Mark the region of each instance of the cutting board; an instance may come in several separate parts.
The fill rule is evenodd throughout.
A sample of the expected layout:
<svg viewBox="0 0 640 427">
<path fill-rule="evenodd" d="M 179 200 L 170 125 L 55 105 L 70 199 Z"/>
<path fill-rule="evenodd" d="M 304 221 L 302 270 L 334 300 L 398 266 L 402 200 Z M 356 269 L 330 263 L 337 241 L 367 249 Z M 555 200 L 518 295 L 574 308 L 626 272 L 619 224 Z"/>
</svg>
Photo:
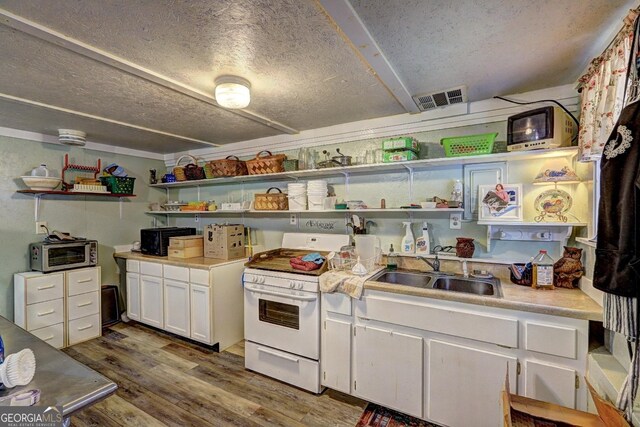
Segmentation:
<svg viewBox="0 0 640 427">
<path fill-rule="evenodd" d="M 311 271 L 298 270 L 291 267 L 289 260 L 293 258 L 311 253 L 317 252 L 326 258 L 329 252 L 280 248 L 256 254 L 244 265 L 247 267 L 268 270 L 284 272 L 295 274 L 301 274 L 313 276 L 318 276 L 327 271 L 327 264 L 326 260 L 319 269 Z"/>
</svg>

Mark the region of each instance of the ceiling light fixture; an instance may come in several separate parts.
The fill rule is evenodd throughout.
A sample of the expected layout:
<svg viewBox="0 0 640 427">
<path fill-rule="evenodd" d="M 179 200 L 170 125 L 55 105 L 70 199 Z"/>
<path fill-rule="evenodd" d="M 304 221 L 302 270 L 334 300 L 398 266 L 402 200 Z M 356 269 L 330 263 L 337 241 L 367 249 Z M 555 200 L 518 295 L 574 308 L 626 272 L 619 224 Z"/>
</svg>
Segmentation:
<svg viewBox="0 0 640 427">
<path fill-rule="evenodd" d="M 250 102 L 250 90 L 251 84 L 245 79 L 234 76 L 220 76 L 215 81 L 215 97 L 216 101 L 220 106 L 231 109 L 241 109 L 247 107 Z"/>
</svg>

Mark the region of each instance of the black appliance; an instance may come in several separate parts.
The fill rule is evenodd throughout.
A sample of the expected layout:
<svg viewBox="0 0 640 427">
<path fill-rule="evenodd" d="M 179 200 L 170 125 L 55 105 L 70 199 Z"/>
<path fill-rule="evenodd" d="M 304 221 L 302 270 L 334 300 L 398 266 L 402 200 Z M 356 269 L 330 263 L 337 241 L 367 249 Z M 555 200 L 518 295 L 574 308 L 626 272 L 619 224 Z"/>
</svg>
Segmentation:
<svg viewBox="0 0 640 427">
<path fill-rule="evenodd" d="M 187 236 L 196 234 L 196 229 L 191 227 L 164 227 L 158 228 L 141 229 L 141 252 L 146 255 L 161 256 L 168 256 L 169 237 Z"/>
</svg>

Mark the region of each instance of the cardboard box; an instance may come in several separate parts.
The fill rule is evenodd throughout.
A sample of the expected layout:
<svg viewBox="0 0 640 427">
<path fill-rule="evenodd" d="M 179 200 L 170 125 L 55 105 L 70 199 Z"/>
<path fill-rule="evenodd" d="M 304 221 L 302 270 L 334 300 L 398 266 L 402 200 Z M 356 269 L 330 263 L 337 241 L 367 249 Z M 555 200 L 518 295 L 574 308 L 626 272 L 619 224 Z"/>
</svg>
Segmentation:
<svg viewBox="0 0 640 427">
<path fill-rule="evenodd" d="M 408 150 L 404 151 L 385 151 L 383 155 L 383 162 L 386 163 L 407 161 L 419 159 L 415 152 Z"/>
<path fill-rule="evenodd" d="M 195 246 L 183 248 L 168 246 L 168 258 L 173 259 L 182 259 L 199 257 L 203 257 L 204 251 L 203 246 Z"/>
<path fill-rule="evenodd" d="M 199 247 L 203 247 L 203 236 L 195 235 L 185 236 L 170 237 L 169 242 L 169 246 L 176 249 L 180 248 Z"/>
<path fill-rule="evenodd" d="M 241 258 L 245 258 L 244 239 L 244 226 L 240 224 L 221 225 L 215 224 L 207 226 L 204 231 L 204 256 L 208 258 L 224 259 L 225 260 Z"/>
</svg>

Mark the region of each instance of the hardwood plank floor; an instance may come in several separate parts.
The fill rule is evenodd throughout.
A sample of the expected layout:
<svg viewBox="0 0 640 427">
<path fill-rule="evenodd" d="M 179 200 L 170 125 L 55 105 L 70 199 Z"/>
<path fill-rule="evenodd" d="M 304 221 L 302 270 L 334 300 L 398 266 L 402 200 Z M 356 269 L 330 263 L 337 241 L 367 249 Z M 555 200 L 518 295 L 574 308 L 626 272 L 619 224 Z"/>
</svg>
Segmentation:
<svg viewBox="0 0 640 427">
<path fill-rule="evenodd" d="M 72 417 L 73 426 L 274 426 L 355 426 L 366 405 L 364 401 L 330 390 L 320 395 L 312 394 L 251 371 L 244 370 L 244 343 L 239 343 L 221 354 L 204 347 L 194 344 L 136 323 L 125 324 L 120 323 L 104 331 L 104 336 L 64 349 L 67 354 L 113 380 L 119 387 L 117 393 Z"/>
</svg>

